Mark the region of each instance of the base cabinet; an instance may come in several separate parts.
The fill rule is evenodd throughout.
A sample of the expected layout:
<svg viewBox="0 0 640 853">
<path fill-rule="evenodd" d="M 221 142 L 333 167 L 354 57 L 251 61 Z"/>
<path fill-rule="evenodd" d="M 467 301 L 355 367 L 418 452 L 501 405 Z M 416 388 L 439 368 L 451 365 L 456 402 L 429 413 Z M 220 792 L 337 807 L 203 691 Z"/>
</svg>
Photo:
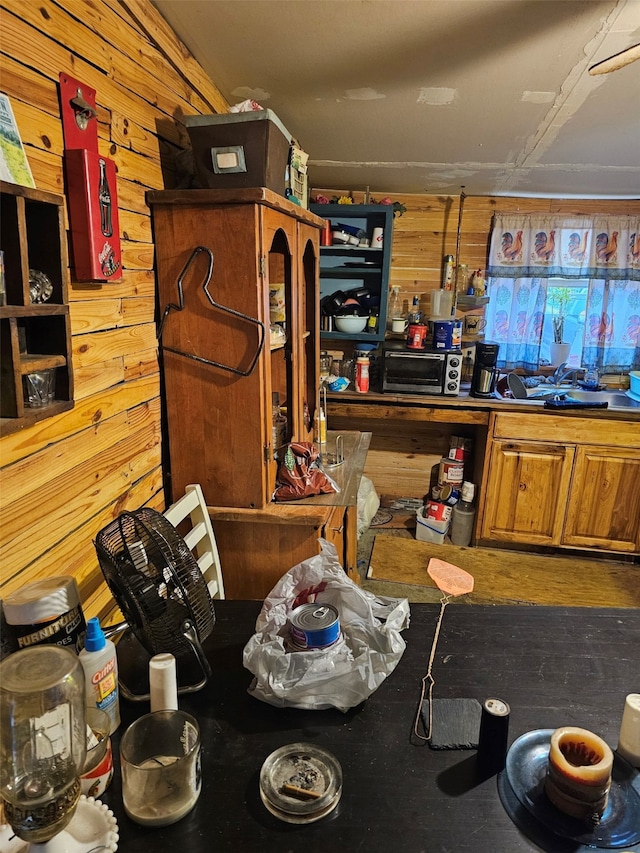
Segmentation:
<svg viewBox="0 0 640 853">
<path fill-rule="evenodd" d="M 499 414 L 495 416 L 485 472 L 479 538 L 484 542 L 501 542 L 636 554 L 640 552 L 640 452 L 638 423 L 540 415 Z M 549 436 L 554 436 L 554 444 L 548 441 Z"/>
<path fill-rule="evenodd" d="M 485 492 L 492 496 L 485 513 L 482 534 L 483 538 L 552 546 L 560 544 L 566 504 L 574 455 L 574 448 L 541 443 L 503 441 L 494 441 L 491 448 L 489 480 Z"/>
<path fill-rule="evenodd" d="M 349 507 L 339 506 L 298 507 L 275 505 L 262 510 L 246 511 L 234 511 L 227 508 L 208 507 L 214 530 L 223 572 L 226 597 L 230 599 L 264 599 L 276 583 L 289 569 L 319 552 L 319 539 L 323 538 L 335 545 L 339 558 L 349 577 L 356 582 L 356 561 L 349 565 L 346 549 L 348 538 L 345 534 L 350 518 Z"/>
<path fill-rule="evenodd" d="M 593 548 L 629 552 L 640 551 L 640 449 L 626 448 L 606 448 L 595 446 L 577 447 L 572 487 L 568 503 L 562 544 L 583 548 Z"/>
</svg>

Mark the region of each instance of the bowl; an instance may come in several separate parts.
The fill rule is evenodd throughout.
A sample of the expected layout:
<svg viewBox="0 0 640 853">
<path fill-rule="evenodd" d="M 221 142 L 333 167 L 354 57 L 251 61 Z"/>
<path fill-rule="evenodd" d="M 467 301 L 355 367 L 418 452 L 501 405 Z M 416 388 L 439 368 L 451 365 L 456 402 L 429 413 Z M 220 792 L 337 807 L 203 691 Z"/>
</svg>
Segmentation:
<svg viewBox="0 0 640 853">
<path fill-rule="evenodd" d="M 337 330 L 343 332 L 352 334 L 361 332 L 365 329 L 367 322 L 367 317 L 353 316 L 336 316 L 334 319 L 334 323 Z"/>
<path fill-rule="evenodd" d="M 349 243 L 350 236 L 348 233 L 341 231 L 332 231 L 332 242 L 335 244 L 345 244 Z"/>
</svg>

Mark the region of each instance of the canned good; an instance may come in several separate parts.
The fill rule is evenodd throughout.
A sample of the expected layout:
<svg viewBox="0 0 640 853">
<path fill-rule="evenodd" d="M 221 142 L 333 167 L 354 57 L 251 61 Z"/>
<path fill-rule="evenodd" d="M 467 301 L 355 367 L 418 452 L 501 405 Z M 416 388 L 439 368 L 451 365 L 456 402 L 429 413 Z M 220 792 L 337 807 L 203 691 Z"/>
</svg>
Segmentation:
<svg viewBox="0 0 640 853">
<path fill-rule="evenodd" d="M 18 649 L 41 644 L 52 644 L 69 647 L 72 651 L 79 653 L 83 647 L 86 630 L 86 624 L 80 601 L 78 588 L 74 578 L 65 576 L 44 579 L 28 584 L 5 598 L 4 603 L 4 612 L 6 620 L 15 638 L 15 643 Z"/>
<path fill-rule="evenodd" d="M 438 483 L 441 485 L 461 486 L 464 478 L 464 466 L 463 462 L 445 457 L 440 460 Z"/>
<path fill-rule="evenodd" d="M 291 639 L 294 645 L 302 649 L 312 649 L 325 648 L 332 645 L 339 639 L 340 633 L 339 615 L 337 609 L 329 604 L 310 603 L 301 605 L 293 610 L 289 618 L 291 629 Z"/>
<path fill-rule="evenodd" d="M 449 506 L 454 506 L 460 499 L 461 493 L 459 489 L 455 488 L 448 484 L 446 484 L 440 487 L 440 491 L 439 500 Z"/>
</svg>

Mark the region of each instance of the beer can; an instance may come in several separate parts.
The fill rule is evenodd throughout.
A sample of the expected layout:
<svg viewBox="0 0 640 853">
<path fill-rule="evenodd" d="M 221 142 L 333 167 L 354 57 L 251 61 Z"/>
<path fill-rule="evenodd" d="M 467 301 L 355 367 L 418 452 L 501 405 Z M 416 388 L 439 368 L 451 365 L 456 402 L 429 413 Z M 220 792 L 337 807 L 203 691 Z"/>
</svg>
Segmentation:
<svg viewBox="0 0 640 853">
<path fill-rule="evenodd" d="M 293 610 L 289 618 L 291 629 L 291 639 L 293 644 L 301 649 L 317 649 L 329 647 L 339 639 L 340 633 L 339 615 L 337 609 L 330 604 L 311 603 L 301 605 Z"/>
</svg>

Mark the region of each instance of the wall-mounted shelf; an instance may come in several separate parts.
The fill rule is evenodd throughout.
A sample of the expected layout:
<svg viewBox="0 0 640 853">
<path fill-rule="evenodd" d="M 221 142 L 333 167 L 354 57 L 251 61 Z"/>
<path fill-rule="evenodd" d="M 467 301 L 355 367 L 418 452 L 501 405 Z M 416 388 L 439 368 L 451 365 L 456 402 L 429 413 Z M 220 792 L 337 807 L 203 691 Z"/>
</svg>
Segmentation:
<svg viewBox="0 0 640 853">
<path fill-rule="evenodd" d="M 361 205 L 315 204 L 309 207 L 318 216 L 330 221 L 334 230 L 341 222 L 360 229 L 371 239 L 374 228 L 383 228 L 383 239 L 382 248 L 336 245 L 320 247 L 320 301 L 339 290 L 347 292 L 359 288 L 367 288 L 372 295 L 370 310 L 378 315 L 377 331 L 349 334 L 336 331 L 321 331 L 321 340 L 340 340 L 381 342 L 385 337 L 393 225 L 393 209 L 391 205 Z"/>
<path fill-rule="evenodd" d="M 71 335 L 68 302 L 68 278 L 67 239 L 64 223 L 64 197 L 41 190 L 0 182 L 2 214 L 0 221 L 0 245 L 3 255 L 5 289 L 0 310 L 0 348 L 1 362 L 0 425 L 4 435 L 73 407 L 73 378 L 71 360 Z M 55 368 L 55 398 L 50 404 L 35 408 L 25 404 L 24 378 L 29 374 Z M 51 284 L 51 292 L 43 302 L 34 304 L 30 287 L 30 269 L 44 273 Z"/>
</svg>

